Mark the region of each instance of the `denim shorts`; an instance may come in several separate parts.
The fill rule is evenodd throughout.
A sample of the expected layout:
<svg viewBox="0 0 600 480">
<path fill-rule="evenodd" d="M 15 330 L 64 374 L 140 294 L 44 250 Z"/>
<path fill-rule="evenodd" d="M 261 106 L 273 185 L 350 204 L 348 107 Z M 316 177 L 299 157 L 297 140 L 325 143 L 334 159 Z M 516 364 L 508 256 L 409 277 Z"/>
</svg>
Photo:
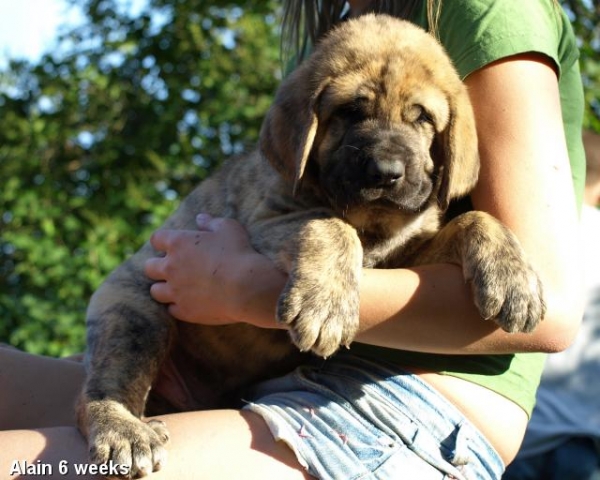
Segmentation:
<svg viewBox="0 0 600 480">
<path fill-rule="evenodd" d="M 491 480 L 500 479 L 504 469 L 502 459 L 479 431 L 445 398 L 417 376 L 399 369 L 392 365 L 365 359 L 344 352 L 327 360 L 317 359 L 285 376 L 263 382 L 251 390 L 244 409 L 252 411 L 264 418 L 276 440 L 286 442 L 295 453 L 299 462 L 314 477 L 325 480 L 381 479 L 434 480 L 448 479 Z"/>
</svg>

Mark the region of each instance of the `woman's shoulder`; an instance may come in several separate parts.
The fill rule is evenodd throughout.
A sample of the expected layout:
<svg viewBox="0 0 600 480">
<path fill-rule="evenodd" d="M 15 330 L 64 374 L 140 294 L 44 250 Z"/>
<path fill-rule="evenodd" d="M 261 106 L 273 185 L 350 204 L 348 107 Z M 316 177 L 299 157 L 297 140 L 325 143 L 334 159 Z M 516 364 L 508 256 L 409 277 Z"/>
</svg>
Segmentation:
<svg viewBox="0 0 600 480">
<path fill-rule="evenodd" d="M 550 57 L 556 64 L 559 72 L 568 69 L 578 59 L 578 51 L 574 34 L 567 16 L 555 0 L 529 0 L 525 2 L 516 2 L 512 0 L 453 0 L 444 2 L 441 7 L 437 32 L 441 42 L 445 47 L 463 78 L 479 68 L 500 59 L 527 52 L 538 52 Z"/>
</svg>

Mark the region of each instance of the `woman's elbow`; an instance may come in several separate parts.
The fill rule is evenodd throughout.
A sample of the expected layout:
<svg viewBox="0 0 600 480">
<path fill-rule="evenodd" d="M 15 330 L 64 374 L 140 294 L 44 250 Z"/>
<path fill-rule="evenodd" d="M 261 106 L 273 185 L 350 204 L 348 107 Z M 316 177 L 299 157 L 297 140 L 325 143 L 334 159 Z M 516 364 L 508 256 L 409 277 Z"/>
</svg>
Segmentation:
<svg viewBox="0 0 600 480">
<path fill-rule="evenodd" d="M 557 353 L 566 349 L 572 344 L 576 337 L 583 317 L 584 305 L 584 297 L 582 288 L 576 288 L 572 285 L 568 288 L 564 288 L 553 292 L 549 292 L 546 296 L 546 313 L 542 321 L 534 332 L 536 346 L 539 351 L 547 353 Z"/>
</svg>

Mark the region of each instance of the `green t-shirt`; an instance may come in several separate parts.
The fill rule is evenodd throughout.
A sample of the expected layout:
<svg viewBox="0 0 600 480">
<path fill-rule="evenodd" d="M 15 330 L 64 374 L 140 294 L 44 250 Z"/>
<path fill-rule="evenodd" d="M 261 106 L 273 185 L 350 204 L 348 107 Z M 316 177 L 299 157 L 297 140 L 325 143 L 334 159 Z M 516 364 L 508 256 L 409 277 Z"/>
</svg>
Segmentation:
<svg viewBox="0 0 600 480">
<path fill-rule="evenodd" d="M 578 202 L 581 203 L 585 178 L 585 158 L 581 138 L 581 128 L 584 104 L 582 83 L 579 71 L 576 41 L 568 19 L 563 11 L 550 0 L 445 0 L 442 5 L 437 34 L 440 41 L 446 49 L 463 79 L 476 70 L 494 61 L 521 53 L 534 52 L 544 54 L 553 60 L 559 74 L 559 86 L 565 134 L 570 158 L 574 187 Z M 493 390 L 512 400 L 530 414 L 535 403 L 535 394 L 544 364 L 545 354 L 487 355 L 443 355 L 412 352 L 355 344 L 353 351 L 376 358 L 389 360 L 400 365 L 423 368 L 443 374 L 459 377 Z M 424 0 L 422 9 L 416 12 L 413 22 L 428 30 L 426 10 Z"/>
</svg>

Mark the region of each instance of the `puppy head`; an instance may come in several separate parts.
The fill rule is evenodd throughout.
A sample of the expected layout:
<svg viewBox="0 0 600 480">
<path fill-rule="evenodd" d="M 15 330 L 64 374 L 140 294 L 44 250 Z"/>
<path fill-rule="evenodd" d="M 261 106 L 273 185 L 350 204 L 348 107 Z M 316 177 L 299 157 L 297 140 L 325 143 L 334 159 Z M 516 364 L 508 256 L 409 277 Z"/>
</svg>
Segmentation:
<svg viewBox="0 0 600 480">
<path fill-rule="evenodd" d="M 304 181 L 316 184 L 330 201 L 332 208 L 346 212 L 354 208 L 377 208 L 418 212 L 435 200 L 445 210 L 450 200 L 466 195 L 476 183 L 478 171 L 477 141 L 473 115 L 467 92 L 443 49 L 432 36 L 410 23 L 382 15 L 366 15 L 342 24 L 331 32 L 317 47 L 312 55 L 282 83 L 262 128 L 260 142 L 263 154 L 296 191 Z"/>
</svg>

